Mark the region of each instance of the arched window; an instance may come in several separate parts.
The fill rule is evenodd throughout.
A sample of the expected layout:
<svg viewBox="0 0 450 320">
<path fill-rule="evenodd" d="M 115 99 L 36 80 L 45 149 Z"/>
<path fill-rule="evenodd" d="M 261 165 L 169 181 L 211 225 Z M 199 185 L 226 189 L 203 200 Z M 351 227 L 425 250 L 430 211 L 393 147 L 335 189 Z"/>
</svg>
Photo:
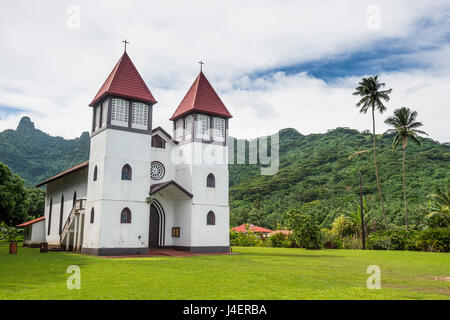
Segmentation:
<svg viewBox="0 0 450 320">
<path fill-rule="evenodd" d="M 60 217 L 59 230 L 59 234 L 61 234 L 62 230 L 63 223 L 63 219 L 64 203 L 64 195 L 61 196 L 60 213 Z"/>
<path fill-rule="evenodd" d="M 48 235 L 50 235 L 51 230 L 51 226 L 52 210 L 52 198 L 50 199 L 49 212 L 48 227 Z"/>
<path fill-rule="evenodd" d="M 213 211 L 209 211 L 207 215 L 207 225 L 215 225 L 215 215 Z"/>
<path fill-rule="evenodd" d="M 76 203 L 77 197 L 76 190 L 75 189 L 73 196 L 73 206 L 74 208 Z"/>
<path fill-rule="evenodd" d="M 214 188 L 215 188 L 215 178 L 213 174 L 211 172 L 207 177 L 207 187 Z"/>
<path fill-rule="evenodd" d="M 90 215 L 90 223 L 93 224 L 94 222 L 94 207 L 92 207 Z"/>
<path fill-rule="evenodd" d="M 131 223 L 131 212 L 128 208 L 124 208 L 121 213 L 121 223 Z"/>
<path fill-rule="evenodd" d="M 93 177 L 93 181 L 97 181 L 97 173 L 98 169 L 97 171 L 97 166 L 95 166 L 94 171 Z"/>
<path fill-rule="evenodd" d="M 123 166 L 122 170 L 121 179 L 124 180 L 131 180 L 132 178 L 132 171 L 131 167 L 127 164 Z"/>
</svg>

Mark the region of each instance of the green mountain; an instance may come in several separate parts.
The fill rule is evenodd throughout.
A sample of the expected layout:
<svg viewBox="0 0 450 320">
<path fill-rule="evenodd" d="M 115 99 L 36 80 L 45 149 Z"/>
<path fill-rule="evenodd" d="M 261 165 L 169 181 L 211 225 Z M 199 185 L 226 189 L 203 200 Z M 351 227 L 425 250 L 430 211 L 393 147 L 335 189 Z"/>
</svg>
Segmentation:
<svg viewBox="0 0 450 320">
<path fill-rule="evenodd" d="M 305 209 L 315 215 L 319 223 L 325 227 L 330 226 L 336 216 L 355 209 L 358 201 L 359 189 L 359 169 L 362 174 L 363 190 L 368 210 L 372 211 L 374 220 L 381 222 L 381 215 L 374 172 L 372 146 L 372 135 L 368 132 L 362 132 L 346 128 L 338 128 L 323 134 L 302 135 L 294 129 L 284 129 L 280 131 L 279 142 L 280 166 L 278 174 L 271 176 L 261 176 L 257 165 L 230 165 L 230 172 L 230 225 L 237 225 L 247 222 L 271 228 L 283 223 L 285 213 L 291 209 Z M 450 146 L 429 139 L 421 139 L 423 145 L 421 149 L 412 144 L 408 145 L 406 158 L 408 195 L 411 224 L 420 224 L 424 217 L 422 207 L 427 200 L 427 195 L 433 192 L 436 185 L 444 186 L 444 180 L 450 176 Z M 377 156 L 388 221 L 401 225 L 404 221 L 402 196 L 401 151 L 392 151 L 393 135 L 378 135 L 377 140 Z"/>
<path fill-rule="evenodd" d="M 29 117 L 23 117 L 15 130 L 6 130 L 0 133 L 0 162 L 8 165 L 13 172 L 20 175 L 28 185 L 33 185 L 70 167 L 84 161 L 88 158 L 90 138 L 88 132 L 83 132 L 79 138 L 68 140 L 61 137 L 53 137 L 35 128 Z"/>
<path fill-rule="evenodd" d="M 313 214 L 322 226 L 329 226 L 335 217 L 354 208 L 358 200 L 359 184 L 359 169 L 362 174 L 363 190 L 368 210 L 372 212 L 375 220 L 381 220 L 372 156 L 372 137 L 370 133 L 346 128 L 338 128 L 323 134 L 302 135 L 294 129 L 282 129 L 279 136 L 280 146 L 279 151 L 280 165 L 278 173 L 272 176 L 260 175 L 259 165 L 239 164 L 230 164 L 230 186 L 231 226 L 249 222 L 271 228 L 283 223 L 285 214 L 290 209 L 305 209 Z M 0 133 L 0 161 L 10 167 L 13 172 L 18 174 L 31 186 L 59 172 L 88 159 L 89 149 L 89 133 L 85 132 L 78 138 L 70 140 L 51 136 L 37 129 L 28 117 L 23 117 L 16 130 L 6 130 Z M 433 192 L 436 185 L 443 185 L 446 178 L 450 178 L 450 146 L 430 139 L 421 139 L 423 144 L 421 150 L 411 143 L 407 150 L 407 176 L 410 219 L 412 224 L 419 224 L 423 218 L 422 207 L 427 202 L 427 195 Z M 403 224 L 402 180 L 401 175 L 401 151 L 392 151 L 392 135 L 379 135 L 377 148 L 380 174 L 388 218 L 392 223 Z M 245 141 L 248 155 L 249 142 Z"/>
</svg>

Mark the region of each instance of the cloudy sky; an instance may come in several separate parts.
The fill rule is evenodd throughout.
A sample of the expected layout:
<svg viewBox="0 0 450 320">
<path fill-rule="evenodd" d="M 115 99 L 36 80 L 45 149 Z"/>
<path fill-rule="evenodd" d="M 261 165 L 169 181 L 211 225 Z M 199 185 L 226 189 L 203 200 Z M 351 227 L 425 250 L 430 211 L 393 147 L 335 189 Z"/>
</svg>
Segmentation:
<svg viewBox="0 0 450 320">
<path fill-rule="evenodd" d="M 323 132 L 335 127 L 349 127 L 362 130 L 371 128 L 371 116 L 360 114 L 355 106 L 356 98 L 351 94 L 362 76 L 377 74 L 393 91 L 386 114 L 377 115 L 377 133 L 387 129 L 383 121 L 395 108 L 406 106 L 418 111 L 419 117 L 430 137 L 441 142 L 450 141 L 450 105 L 447 95 L 450 91 L 450 1 L 344 1 L 212 1 L 76 1 L 39 1 L 1 0 L 0 5 L 0 129 L 15 128 L 23 115 L 30 116 L 36 127 L 53 135 L 73 138 L 90 129 L 91 110 L 88 105 L 123 52 L 122 40 L 126 38 L 130 43 L 127 51 L 158 102 L 154 109 L 155 124 L 171 129 L 169 118 L 198 74 L 200 58 L 205 62 L 204 72 L 234 117 L 230 121 L 230 134 L 239 137 L 253 137 L 291 126 L 304 134 Z"/>
</svg>

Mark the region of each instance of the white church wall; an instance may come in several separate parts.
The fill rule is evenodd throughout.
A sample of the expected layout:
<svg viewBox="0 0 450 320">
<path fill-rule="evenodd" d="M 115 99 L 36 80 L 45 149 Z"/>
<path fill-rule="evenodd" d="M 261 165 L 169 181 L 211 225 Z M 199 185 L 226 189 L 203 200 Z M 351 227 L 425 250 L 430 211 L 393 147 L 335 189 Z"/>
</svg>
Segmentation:
<svg viewBox="0 0 450 320">
<path fill-rule="evenodd" d="M 187 247 L 191 246 L 191 222 L 192 204 L 191 200 L 185 200 L 174 203 L 173 221 L 172 225 L 170 229 L 170 236 L 171 234 L 171 228 L 174 227 L 180 227 L 180 237 L 176 238 L 172 238 L 172 246 L 178 246 Z"/>
<path fill-rule="evenodd" d="M 101 214 L 102 210 L 102 201 L 98 200 L 88 201 L 86 205 L 85 215 L 84 222 L 83 241 L 82 246 L 85 248 L 98 248 L 99 246 L 101 218 L 102 218 Z M 91 223 L 91 211 L 94 207 L 94 216 L 93 223 Z"/>
<path fill-rule="evenodd" d="M 130 202 L 120 202 L 107 200 L 102 203 L 102 218 L 100 228 L 101 238 L 100 236 L 99 248 L 144 248 L 148 247 L 149 210 L 148 204 L 129 201 Z M 129 208 L 131 212 L 131 223 L 122 223 L 120 218 L 122 210 L 125 207 Z"/>
<path fill-rule="evenodd" d="M 223 205 L 228 205 L 228 195 L 229 191 L 228 182 L 229 184 L 228 168 L 221 166 L 193 166 L 193 173 L 192 192 L 194 196 L 193 201 L 196 203 L 208 204 Z M 213 174 L 215 179 L 215 187 L 213 188 L 207 187 L 207 178 L 209 174 Z"/>
<path fill-rule="evenodd" d="M 193 208 L 191 230 L 191 244 L 193 247 L 200 246 L 220 246 L 222 247 L 229 246 L 229 210 L 228 206 L 208 205 L 193 204 Z M 207 225 L 207 213 L 212 210 L 215 215 L 215 225 Z"/>
<path fill-rule="evenodd" d="M 31 225 L 31 238 L 28 243 L 36 244 L 40 244 L 40 243 L 45 241 L 45 220 L 42 220 Z"/>
<path fill-rule="evenodd" d="M 103 194 L 103 199 L 108 199 L 134 201 L 143 202 L 144 204 L 149 191 L 150 185 L 150 168 L 151 136 L 146 134 L 137 134 L 132 132 L 116 130 L 104 130 L 107 131 L 105 169 L 109 173 L 103 176 L 103 182 L 104 187 Z M 122 167 L 126 164 L 130 165 L 132 172 L 132 181 L 121 180 Z"/>
<path fill-rule="evenodd" d="M 193 195 L 192 203 L 192 211 L 190 225 L 190 246 L 195 247 L 205 247 L 212 246 L 225 247 L 229 246 L 229 176 L 227 158 L 227 147 L 213 144 L 209 145 L 203 143 L 195 142 L 180 146 L 184 158 L 183 163 L 177 167 L 176 176 L 178 181 L 187 185 L 186 189 L 190 191 Z M 211 209 L 214 213 L 216 218 L 216 224 L 213 226 L 207 225 L 206 215 Z M 212 173 L 214 175 L 215 181 L 215 187 L 211 188 L 207 187 L 207 176 Z"/>
<path fill-rule="evenodd" d="M 86 230 L 83 243 L 83 248 L 94 249 L 147 248 L 148 244 L 149 206 L 145 201 L 150 188 L 150 168 L 151 136 L 147 134 L 140 134 L 128 131 L 108 129 L 91 138 L 91 157 L 98 165 L 98 174 L 96 183 L 92 181 L 93 170 L 90 174 L 89 193 L 85 223 Z M 121 223 L 120 218 L 123 208 L 128 208 L 132 213 L 131 223 Z M 122 180 L 122 167 L 127 164 L 130 166 L 132 171 L 131 180 Z M 89 215 L 92 205 L 95 211 L 95 222 L 90 226 Z"/>
<path fill-rule="evenodd" d="M 45 227 L 46 241 L 51 245 L 59 245 L 60 237 L 59 233 L 61 201 L 61 196 L 64 195 L 63 217 L 62 222 L 62 227 L 64 227 L 65 222 L 71 211 L 73 206 L 73 195 L 76 190 L 77 199 L 86 198 L 87 194 L 87 178 L 88 170 L 85 168 L 67 175 L 47 184 L 45 215 Z M 52 199 L 52 216 L 49 220 L 50 199 Z M 48 236 L 48 223 L 51 223 L 50 234 Z"/>
<path fill-rule="evenodd" d="M 98 200 L 102 198 L 103 190 L 103 178 L 105 174 L 105 166 L 104 166 L 106 146 L 106 141 L 107 129 L 93 136 L 90 141 L 90 151 L 88 175 L 87 184 L 87 191 L 89 195 L 88 200 L 88 206 L 90 201 Z M 97 180 L 95 181 L 93 180 L 94 176 L 94 171 L 97 166 Z"/>
<path fill-rule="evenodd" d="M 152 178 L 151 183 L 154 184 L 177 179 L 175 173 L 176 169 L 174 164 L 171 158 L 171 154 L 173 147 L 172 143 L 166 141 L 165 148 L 151 148 L 151 161 L 158 161 L 163 164 L 165 169 L 165 173 L 162 179 L 154 181 Z"/>
<path fill-rule="evenodd" d="M 99 244 L 100 227 L 101 221 L 102 203 L 104 186 L 103 181 L 105 174 L 105 161 L 106 141 L 107 129 L 91 137 L 90 146 L 89 171 L 87 179 L 87 194 L 88 194 L 85 213 L 83 239 L 82 247 L 87 248 L 98 248 Z M 90 214 L 93 207 L 94 209 L 94 223 L 90 224 Z M 97 167 L 97 180 L 94 182 L 94 171 Z"/>
</svg>

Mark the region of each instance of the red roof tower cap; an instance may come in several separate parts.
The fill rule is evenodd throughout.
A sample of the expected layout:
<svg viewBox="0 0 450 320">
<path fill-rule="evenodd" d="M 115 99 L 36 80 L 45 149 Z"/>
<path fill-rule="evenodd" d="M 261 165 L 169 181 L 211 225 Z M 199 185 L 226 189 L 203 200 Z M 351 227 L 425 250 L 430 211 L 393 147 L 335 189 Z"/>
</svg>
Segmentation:
<svg viewBox="0 0 450 320">
<path fill-rule="evenodd" d="M 92 106 L 108 94 L 114 95 L 126 98 L 134 99 L 152 104 L 157 102 L 150 91 L 126 52 L 124 53 L 113 69 L 109 76 L 105 81 L 95 97 L 89 105 Z"/>
<path fill-rule="evenodd" d="M 195 111 L 212 115 L 214 115 L 226 118 L 231 118 L 232 116 L 223 103 L 201 70 L 191 87 L 170 119 L 174 121 L 178 118 L 187 114 Z"/>
</svg>

